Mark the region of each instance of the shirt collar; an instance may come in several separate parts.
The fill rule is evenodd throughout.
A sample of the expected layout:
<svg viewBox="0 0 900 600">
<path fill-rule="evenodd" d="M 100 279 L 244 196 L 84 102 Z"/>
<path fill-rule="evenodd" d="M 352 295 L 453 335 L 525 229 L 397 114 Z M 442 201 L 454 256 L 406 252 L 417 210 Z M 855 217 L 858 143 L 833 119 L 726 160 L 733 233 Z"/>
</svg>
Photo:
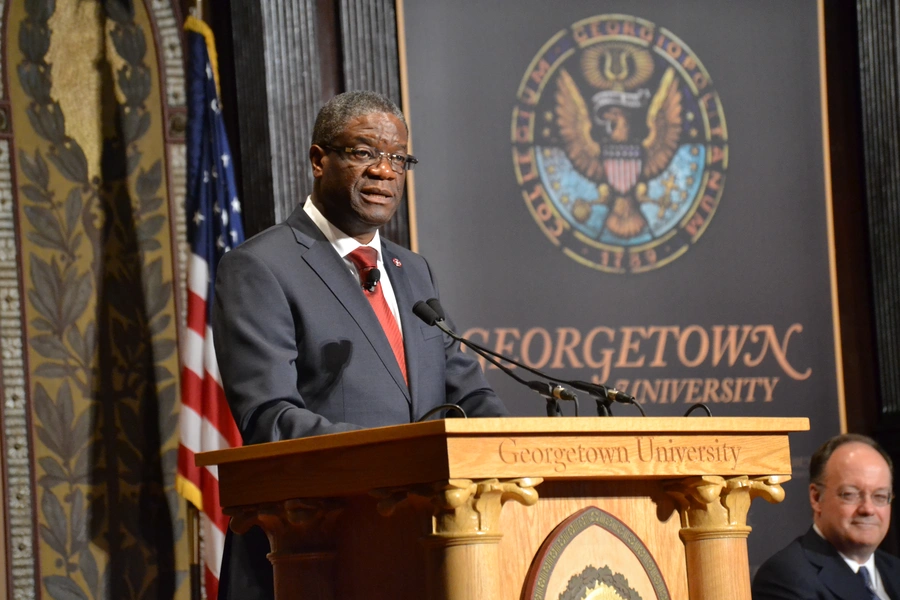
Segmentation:
<svg viewBox="0 0 900 600">
<path fill-rule="evenodd" d="M 304 211 L 322 232 L 341 257 L 344 258 L 353 251 L 364 245 L 359 243 L 356 239 L 346 234 L 330 222 L 319 210 L 312 201 L 309 195 L 303 207 Z M 376 229 L 373 239 L 366 245 L 376 250 L 378 263 L 382 263 L 380 233 Z"/>
<path fill-rule="evenodd" d="M 874 553 L 869 557 L 867 561 L 863 563 L 859 563 L 853 559 L 846 556 L 838 550 L 838 553 L 841 557 L 854 572 L 854 573 L 858 572 L 860 567 L 865 566 L 871 575 L 874 577 L 876 572 L 875 561 L 875 557 Z M 813 524 L 814 531 L 821 537 L 827 541 L 823 534 L 816 524 Z"/>
</svg>

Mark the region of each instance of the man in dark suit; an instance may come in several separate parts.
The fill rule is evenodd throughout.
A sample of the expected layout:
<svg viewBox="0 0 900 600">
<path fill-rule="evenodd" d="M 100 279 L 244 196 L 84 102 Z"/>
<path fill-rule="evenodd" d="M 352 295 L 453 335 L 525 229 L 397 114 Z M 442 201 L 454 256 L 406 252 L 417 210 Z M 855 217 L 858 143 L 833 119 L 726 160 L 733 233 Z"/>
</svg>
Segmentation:
<svg viewBox="0 0 900 600">
<path fill-rule="evenodd" d="M 813 511 L 813 526 L 805 535 L 798 538 L 763 564 L 753 580 L 752 597 L 756 600 L 900 600 L 900 559 L 877 549 L 889 529 L 892 494 L 892 460 L 875 441 L 865 436 L 854 434 L 844 434 L 831 439 L 818 449 L 811 458 L 809 495 Z"/>
<path fill-rule="evenodd" d="M 434 279 L 426 259 L 380 237 L 378 228 L 390 221 L 402 198 L 406 173 L 417 160 L 408 153 L 408 130 L 402 113 L 389 99 L 371 92 L 350 92 L 331 99 L 317 116 L 309 155 L 314 177 L 313 193 L 286 221 L 251 238 L 223 258 L 218 267 L 213 325 L 216 352 L 226 396 L 245 444 L 250 444 L 416 421 L 433 408 L 446 403 L 459 405 L 470 416 L 505 416 L 506 409 L 486 381 L 476 360 L 461 352 L 457 343 L 416 319 L 411 309 L 415 302 L 439 296 Z M 264 598 L 272 596 L 271 568 L 265 558 L 269 543 L 256 528 L 244 536 L 229 535 L 223 560 L 219 598 Z M 380 281 L 370 275 L 374 266 L 381 275 Z M 360 262 L 368 255 L 374 264 Z"/>
</svg>

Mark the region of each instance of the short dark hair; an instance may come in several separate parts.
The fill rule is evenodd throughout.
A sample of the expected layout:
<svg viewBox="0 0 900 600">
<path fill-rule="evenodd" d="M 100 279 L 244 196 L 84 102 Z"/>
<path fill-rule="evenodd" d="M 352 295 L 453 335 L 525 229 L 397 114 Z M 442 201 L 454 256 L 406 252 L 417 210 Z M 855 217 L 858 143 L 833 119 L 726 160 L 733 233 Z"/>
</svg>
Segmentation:
<svg viewBox="0 0 900 600">
<path fill-rule="evenodd" d="M 346 125 L 351 119 L 375 112 L 392 114 L 400 119 L 408 129 L 404 115 L 398 106 L 389 98 L 379 93 L 371 91 L 351 91 L 337 95 L 327 102 L 318 113 L 312 135 L 312 144 L 322 146 L 332 144 L 344 129 Z"/>
<path fill-rule="evenodd" d="M 811 457 L 809 469 L 810 482 L 819 485 L 825 484 L 823 480 L 826 464 L 836 449 L 847 443 L 860 443 L 869 446 L 877 451 L 884 459 L 888 465 L 893 480 L 893 466 L 891 458 L 883 448 L 873 439 L 867 436 L 853 433 L 848 433 L 833 437 L 820 446 Z"/>
</svg>

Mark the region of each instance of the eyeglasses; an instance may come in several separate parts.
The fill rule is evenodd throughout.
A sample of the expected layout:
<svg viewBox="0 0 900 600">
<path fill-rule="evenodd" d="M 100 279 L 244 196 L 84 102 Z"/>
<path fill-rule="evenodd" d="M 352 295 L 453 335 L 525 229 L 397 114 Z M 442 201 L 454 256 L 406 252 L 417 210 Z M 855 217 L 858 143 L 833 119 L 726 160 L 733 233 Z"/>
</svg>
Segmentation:
<svg viewBox="0 0 900 600">
<path fill-rule="evenodd" d="M 343 154 L 352 163 L 361 166 L 369 167 L 380 163 L 382 159 L 387 159 L 393 171 L 398 174 L 403 174 L 408 170 L 412 170 L 413 166 L 419 162 L 413 155 L 396 154 L 375 150 L 371 148 L 363 146 L 338 148 L 333 146 L 323 145 L 323 148 Z"/>
<path fill-rule="evenodd" d="M 870 494 L 854 488 L 844 488 L 834 493 L 841 503 L 848 505 L 854 505 L 858 506 L 864 502 L 866 497 L 870 499 L 873 505 L 877 507 L 885 507 L 889 505 L 894 498 L 893 493 L 887 490 L 878 490 Z M 815 484 L 824 490 L 825 485 Z"/>
</svg>

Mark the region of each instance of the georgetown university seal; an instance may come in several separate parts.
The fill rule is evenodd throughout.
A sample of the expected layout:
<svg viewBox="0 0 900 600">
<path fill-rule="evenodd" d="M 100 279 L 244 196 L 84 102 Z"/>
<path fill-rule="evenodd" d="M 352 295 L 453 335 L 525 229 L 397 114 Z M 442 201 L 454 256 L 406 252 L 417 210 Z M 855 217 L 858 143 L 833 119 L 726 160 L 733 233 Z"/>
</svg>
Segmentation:
<svg viewBox="0 0 900 600">
<path fill-rule="evenodd" d="M 726 125 L 720 99 L 704 66 L 688 47 L 672 33 L 645 20 L 625 15 L 598 15 L 576 23 L 552 37 L 537 54 L 521 80 L 512 117 L 513 165 L 525 202 L 544 234 L 568 256 L 586 266 L 612 273 L 642 272 L 663 266 L 685 253 L 707 228 L 723 195 L 728 154 Z"/>
</svg>

